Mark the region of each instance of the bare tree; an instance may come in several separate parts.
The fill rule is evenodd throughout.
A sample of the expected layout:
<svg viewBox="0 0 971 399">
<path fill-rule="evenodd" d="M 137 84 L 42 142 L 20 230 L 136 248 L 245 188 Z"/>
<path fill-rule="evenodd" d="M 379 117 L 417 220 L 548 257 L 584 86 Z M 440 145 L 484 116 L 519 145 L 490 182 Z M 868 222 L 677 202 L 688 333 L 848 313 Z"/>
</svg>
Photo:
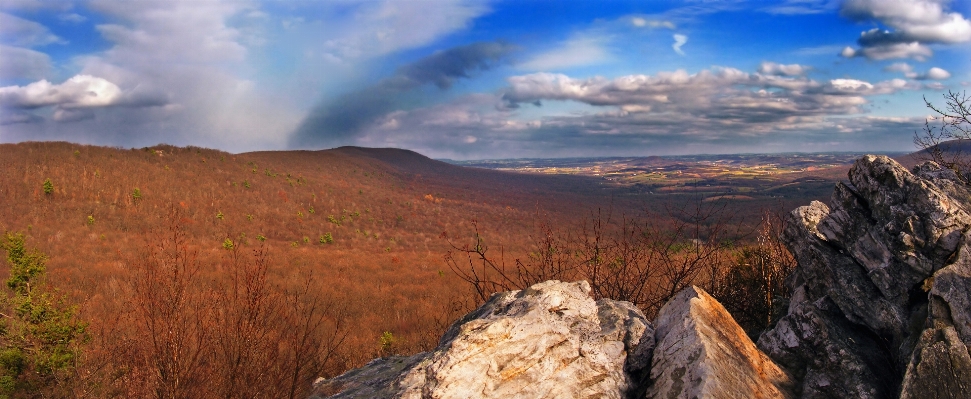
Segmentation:
<svg viewBox="0 0 971 399">
<path fill-rule="evenodd" d="M 300 283 L 288 289 L 271 281 L 268 246 L 261 244 L 247 256 L 242 241 L 225 243 L 226 257 L 204 277 L 199 274 L 202 268 L 196 252 L 189 247 L 182 210 L 173 207 L 168 226 L 156 240 L 148 244 L 142 256 L 132 262 L 128 321 L 134 326 L 130 337 L 117 346 L 125 352 L 119 372 L 129 396 L 149 396 L 160 398 L 220 397 L 229 399 L 244 398 L 294 398 L 308 395 L 314 379 L 340 371 L 334 365 L 335 355 L 348 333 L 345 327 L 346 313 L 339 302 L 322 297 L 317 291 L 320 287 L 310 274 L 305 275 Z"/>
<path fill-rule="evenodd" d="M 227 280 L 213 288 L 216 308 L 214 326 L 219 335 L 210 346 L 213 358 L 215 379 L 212 385 L 218 390 L 218 396 L 225 398 L 256 398 L 272 396 L 275 369 L 265 366 L 279 362 L 280 353 L 276 331 L 283 320 L 283 299 L 267 281 L 268 261 L 265 243 L 252 251 L 252 258 L 249 262 L 242 253 L 242 242 L 237 242 L 230 250 L 223 265 Z"/>
<path fill-rule="evenodd" d="M 204 389 L 208 385 L 210 374 L 204 371 L 206 364 L 206 347 L 212 333 L 210 326 L 213 318 L 213 308 L 199 305 L 210 303 L 211 296 L 209 290 L 203 289 L 199 276 L 200 265 L 197 251 L 189 250 L 182 212 L 173 206 L 169 220 L 170 224 L 140 258 L 132 263 L 133 318 L 138 331 L 136 341 L 142 343 L 142 350 L 135 351 L 134 368 L 143 370 L 147 385 L 146 389 L 156 398 L 179 398 L 208 396 Z"/>
<path fill-rule="evenodd" d="M 696 284 L 706 287 L 710 285 L 710 276 L 721 274 L 727 254 L 734 244 L 732 240 L 742 236 L 742 231 L 731 223 L 730 216 L 725 211 L 726 202 L 707 202 L 700 199 L 679 206 L 669 205 L 664 207 L 662 212 L 647 211 L 643 217 L 634 219 L 622 216 L 618 222 L 611 222 L 609 212 L 605 215 L 601 212 L 578 228 L 579 235 L 572 238 L 574 251 L 581 256 L 580 275 L 589 281 L 596 297 L 627 301 L 635 304 L 651 317 L 672 297 L 688 286 Z"/>
<path fill-rule="evenodd" d="M 522 289 L 546 280 L 569 280 L 583 279 L 589 282 L 594 296 L 632 302 L 651 316 L 669 299 L 691 284 L 709 285 L 710 276 L 720 276 L 733 242 L 729 239 L 743 236 L 736 226 L 733 232 L 730 217 L 724 210 L 727 203 L 698 200 L 684 205 L 664 207 L 662 212 L 646 212 L 642 218 L 613 217 L 610 209 L 598 211 L 565 233 L 554 231 L 548 222 L 542 225 L 526 258 L 516 258 L 513 266 L 507 266 L 502 248 L 498 257 L 492 257 L 475 221 L 472 242 L 460 246 L 443 233 L 453 249 L 444 257 L 452 271 L 473 287 L 479 300 L 484 302 L 495 292 Z"/>
<path fill-rule="evenodd" d="M 712 281 L 709 292 L 724 305 L 754 341 L 761 332 L 774 325 L 777 320 L 785 315 L 791 293 L 786 280 L 797 265 L 794 258 L 779 238 L 784 228 L 783 214 L 764 211 L 756 244 L 740 248 L 731 265 Z"/>
<path fill-rule="evenodd" d="M 925 105 L 936 114 L 927 119 L 923 131 L 915 132 L 914 141 L 915 145 L 922 150 L 915 155 L 918 160 L 928 160 L 933 161 L 944 167 L 954 170 L 959 177 L 965 182 L 971 182 L 971 159 L 965 147 L 971 147 L 971 98 L 965 92 L 950 91 L 943 95 L 946 104 L 942 107 L 936 106 L 924 97 Z"/>
<path fill-rule="evenodd" d="M 500 245 L 498 258 L 490 256 L 485 240 L 479 231 L 478 222 L 472 219 L 473 233 L 473 243 L 458 245 L 445 232 L 441 233 L 452 249 L 445 254 L 445 261 L 453 272 L 473 287 L 480 301 L 484 302 L 495 292 L 524 289 L 534 284 L 548 280 L 569 280 L 575 277 L 575 265 L 565 242 L 553 232 L 552 227 L 547 223 L 542 225 L 533 249 L 525 260 L 518 258 L 514 260 L 514 266 L 507 266 L 505 262 L 505 253 Z"/>
</svg>

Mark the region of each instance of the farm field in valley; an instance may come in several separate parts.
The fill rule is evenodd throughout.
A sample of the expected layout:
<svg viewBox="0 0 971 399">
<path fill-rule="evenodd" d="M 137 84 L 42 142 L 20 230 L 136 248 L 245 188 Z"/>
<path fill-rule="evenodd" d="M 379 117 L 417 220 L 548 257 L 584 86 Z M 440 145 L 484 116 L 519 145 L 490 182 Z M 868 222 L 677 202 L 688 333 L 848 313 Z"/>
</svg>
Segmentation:
<svg viewBox="0 0 971 399">
<path fill-rule="evenodd" d="M 704 196 L 707 200 L 728 199 L 733 200 L 823 198 L 830 192 L 835 181 L 844 179 L 851 164 L 865 153 L 791 153 L 787 154 L 743 154 L 631 157 L 493 160 L 459 161 L 446 161 L 457 165 L 506 171 L 553 175 L 572 175 L 596 178 L 601 186 L 616 193 L 635 196 L 665 196 L 689 194 Z M 907 163 L 905 153 L 883 153 Z"/>
</svg>

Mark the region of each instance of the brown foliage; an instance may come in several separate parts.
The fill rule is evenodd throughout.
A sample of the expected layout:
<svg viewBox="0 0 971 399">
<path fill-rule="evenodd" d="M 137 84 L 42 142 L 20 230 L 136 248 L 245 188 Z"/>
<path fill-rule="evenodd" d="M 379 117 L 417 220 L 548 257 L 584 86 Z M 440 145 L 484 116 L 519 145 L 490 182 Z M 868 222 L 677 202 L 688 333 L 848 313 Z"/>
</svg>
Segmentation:
<svg viewBox="0 0 971 399">
<path fill-rule="evenodd" d="M 147 396 L 161 398 L 217 397 L 228 398 L 289 398 L 305 396 L 314 378 L 334 370 L 333 355 L 346 335 L 342 311 L 333 303 L 324 300 L 312 290 L 316 288 L 312 276 L 307 276 L 301 285 L 287 289 L 269 280 L 270 263 L 266 245 L 259 246 L 246 255 L 241 241 L 229 249 L 208 280 L 201 273 L 206 266 L 198 259 L 198 252 L 188 247 L 182 210 L 172 209 L 171 224 L 145 247 L 145 252 L 132 261 L 129 280 L 130 296 L 123 299 L 125 307 L 131 309 L 122 319 L 132 330 L 119 332 L 126 338 L 111 349 L 126 354 L 115 359 L 113 374 L 121 375 L 121 379 L 113 382 L 125 396 Z"/>
<path fill-rule="evenodd" d="M 405 354 L 433 348 L 450 323 L 495 290 L 520 287 L 532 281 L 550 279 L 573 280 L 589 274 L 594 278 L 598 295 L 631 299 L 650 311 L 666 293 L 711 274 L 701 259 L 729 259 L 727 252 L 713 251 L 733 237 L 727 223 L 696 223 L 691 210 L 664 205 L 664 199 L 681 200 L 677 196 L 635 197 L 618 192 L 611 209 L 620 216 L 644 208 L 661 210 L 634 220 L 596 214 L 584 224 L 583 219 L 614 194 L 600 180 L 570 176 L 540 176 L 456 167 L 403 151 L 354 149 L 231 154 L 208 149 L 165 146 L 129 150 L 62 143 L 0 144 L 0 230 L 23 231 L 48 257 L 48 280 L 79 305 L 79 318 L 90 321 L 91 342 L 82 354 L 78 374 L 86 383 L 79 396 L 175 396 L 197 392 L 206 396 L 299 396 L 317 376 L 329 377 L 386 353 L 381 341 L 384 331 L 394 335 L 393 352 Z M 478 278 L 497 283 L 477 293 L 447 266 L 461 272 L 483 271 L 479 257 L 464 258 L 476 245 L 454 247 L 440 237 L 443 231 L 485 237 L 496 250 L 483 257 L 511 265 L 505 278 L 489 270 Z M 748 221 L 753 211 L 738 206 L 730 213 L 745 212 L 732 221 Z M 44 180 L 51 179 L 51 194 L 45 194 Z M 234 243 L 232 251 L 222 248 L 228 238 Z M 441 260 L 451 247 L 452 263 Z"/>
<path fill-rule="evenodd" d="M 647 211 L 639 218 L 622 217 L 613 220 L 610 211 L 597 213 L 560 233 L 554 232 L 549 223 L 544 224 L 525 259 L 516 258 L 512 266 L 507 266 L 501 245 L 499 257 L 490 256 L 485 240 L 475 228 L 472 243 L 460 245 L 449 240 L 452 249 L 445 257 L 452 271 L 473 288 L 480 302 L 485 301 L 493 292 L 525 288 L 533 284 L 550 279 L 567 280 L 583 279 L 588 281 L 596 297 L 627 301 L 638 305 L 650 318 L 673 296 L 691 284 L 710 286 L 720 279 L 728 257 L 734 248 L 732 240 L 745 237 L 725 212 L 727 202 L 708 202 L 699 200 L 687 205 L 666 205 L 663 213 Z"/>
</svg>

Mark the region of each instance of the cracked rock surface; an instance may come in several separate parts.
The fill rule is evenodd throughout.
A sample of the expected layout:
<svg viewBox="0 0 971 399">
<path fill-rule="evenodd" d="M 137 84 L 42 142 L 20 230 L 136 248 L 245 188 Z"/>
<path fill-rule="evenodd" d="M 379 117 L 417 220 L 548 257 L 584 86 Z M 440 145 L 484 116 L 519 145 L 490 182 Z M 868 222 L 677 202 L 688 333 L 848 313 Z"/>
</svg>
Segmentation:
<svg viewBox="0 0 971 399">
<path fill-rule="evenodd" d="M 444 335 L 435 351 L 409 357 L 380 359 L 362 368 L 317 384 L 315 397 L 358 398 L 624 398 L 641 385 L 653 344 L 653 328 L 638 309 L 629 303 L 609 300 L 594 301 L 589 295 L 590 287 L 586 282 L 565 283 L 549 280 L 524 290 L 498 293 L 483 305 L 454 324 Z M 636 353 L 639 357 L 628 362 L 630 353 Z"/>
<path fill-rule="evenodd" d="M 970 398 L 968 348 L 971 343 L 971 254 L 968 250 L 971 224 L 971 197 L 966 186 L 952 172 L 929 161 L 909 171 L 888 157 L 867 155 L 858 160 L 849 172 L 849 183 L 838 183 L 828 206 L 817 201 L 790 213 L 783 239 L 799 264 L 790 280 L 794 293 L 787 316 L 759 338 L 758 346 L 799 381 L 796 393 L 803 398 L 855 397 L 860 398 Z"/>
</svg>

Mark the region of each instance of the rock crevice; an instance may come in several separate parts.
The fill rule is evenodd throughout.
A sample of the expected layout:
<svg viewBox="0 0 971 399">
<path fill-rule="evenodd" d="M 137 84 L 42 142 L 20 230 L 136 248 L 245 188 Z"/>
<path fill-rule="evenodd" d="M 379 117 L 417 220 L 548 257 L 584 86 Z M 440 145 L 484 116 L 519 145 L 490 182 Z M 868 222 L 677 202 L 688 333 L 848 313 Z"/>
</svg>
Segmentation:
<svg viewBox="0 0 971 399">
<path fill-rule="evenodd" d="M 928 162 L 908 171 L 892 159 L 881 156 L 866 156 L 858 160 L 848 174 L 850 185 L 838 183 L 828 207 L 818 201 L 790 213 L 783 239 L 799 263 L 792 280 L 794 293 L 788 315 L 759 338 L 758 346 L 801 382 L 796 391 L 804 398 L 845 397 L 876 398 L 909 397 L 948 398 L 969 397 L 968 390 L 951 382 L 931 391 L 923 387 L 930 381 L 956 378 L 971 370 L 963 364 L 969 342 L 960 332 L 971 311 L 967 267 L 971 201 L 967 188 L 950 171 Z M 953 369 L 941 366 L 950 358 Z"/>
</svg>

